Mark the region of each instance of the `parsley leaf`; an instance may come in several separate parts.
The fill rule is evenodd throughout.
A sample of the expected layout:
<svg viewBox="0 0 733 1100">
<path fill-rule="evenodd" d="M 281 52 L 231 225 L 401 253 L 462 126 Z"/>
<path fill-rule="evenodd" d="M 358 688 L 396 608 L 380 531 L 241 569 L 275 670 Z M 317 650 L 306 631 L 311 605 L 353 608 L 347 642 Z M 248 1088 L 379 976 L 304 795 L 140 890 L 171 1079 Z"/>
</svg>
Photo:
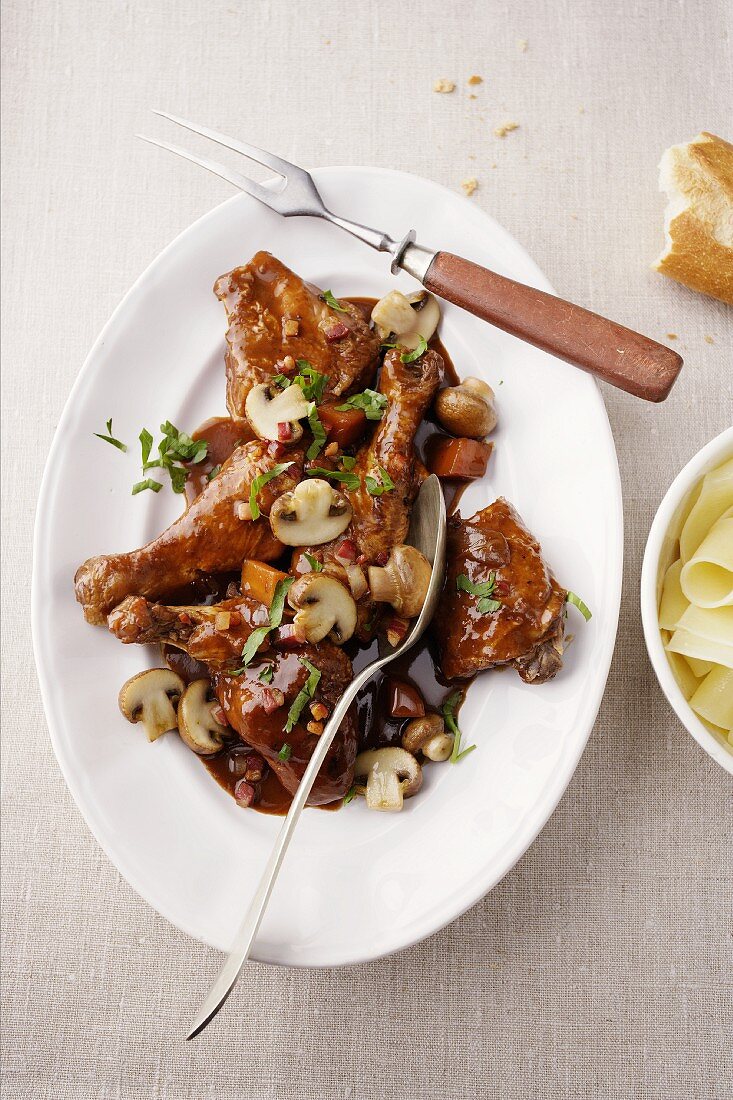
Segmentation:
<svg viewBox="0 0 733 1100">
<path fill-rule="evenodd" d="M 420 335 L 418 345 L 414 350 L 405 352 L 400 356 L 402 363 L 407 364 L 414 362 L 422 356 L 427 350 L 428 346 L 425 338 Z"/>
<path fill-rule="evenodd" d="M 371 496 L 380 496 L 387 492 L 392 491 L 395 487 L 394 483 L 384 467 L 378 466 L 379 480 L 373 476 L 368 475 L 364 478 L 367 491 Z"/>
<path fill-rule="evenodd" d="M 307 450 L 307 458 L 311 460 L 315 459 L 322 449 L 327 439 L 327 434 L 318 414 L 316 404 L 312 401 L 308 415 L 308 422 L 314 438 Z"/>
<path fill-rule="evenodd" d="M 592 618 L 592 614 L 590 610 L 581 598 L 571 591 L 568 591 L 566 597 L 566 602 L 574 605 L 580 612 L 583 616 L 587 623 Z"/>
<path fill-rule="evenodd" d="M 480 614 L 488 614 L 496 612 L 502 605 L 500 601 L 492 597 L 496 582 L 496 574 L 492 570 L 487 581 L 479 583 L 471 582 L 466 574 L 461 574 L 456 577 L 456 589 L 478 597 L 477 607 Z"/>
<path fill-rule="evenodd" d="M 291 746 L 286 742 L 282 746 L 277 755 L 279 760 L 285 762 L 291 758 L 292 752 Z"/>
<path fill-rule="evenodd" d="M 317 476 L 329 478 L 343 484 L 347 490 L 354 490 L 359 488 L 360 484 L 360 479 L 358 475 L 348 472 L 336 471 L 318 467 L 310 467 L 306 472 L 308 476 Z"/>
<path fill-rule="evenodd" d="M 321 678 L 321 672 L 305 658 L 299 656 L 298 660 L 308 671 L 309 675 L 305 685 L 299 692 L 290 708 L 284 728 L 284 732 L 290 733 L 297 723 L 303 710 L 307 704 L 314 696 Z"/>
<path fill-rule="evenodd" d="M 257 520 L 261 514 L 257 498 L 258 494 L 264 486 L 287 469 L 294 463 L 290 462 L 277 464 L 271 469 L 255 477 L 250 487 L 249 503 L 251 515 L 253 520 Z"/>
<path fill-rule="evenodd" d="M 262 668 L 257 678 L 262 682 L 268 684 L 272 683 L 274 675 L 274 670 L 272 664 L 265 664 Z"/>
<path fill-rule="evenodd" d="M 371 389 L 366 389 L 361 393 L 355 394 L 350 397 L 342 404 L 337 407 L 337 411 L 347 411 L 351 409 L 361 409 L 368 420 L 375 421 L 380 420 L 388 403 L 387 396 Z"/>
<path fill-rule="evenodd" d="M 331 290 L 324 290 L 320 297 L 329 307 L 340 313 L 348 313 L 348 309 L 344 308 L 334 296 Z"/>
<path fill-rule="evenodd" d="M 455 711 L 462 703 L 465 697 L 462 691 L 458 690 L 451 693 L 444 701 L 441 707 L 441 712 L 446 726 L 453 735 L 454 739 L 453 749 L 449 761 L 454 764 L 474 750 L 477 746 L 473 745 L 461 751 L 461 732 L 455 719 Z"/>
<path fill-rule="evenodd" d="M 261 646 L 272 630 L 280 626 L 283 617 L 285 600 L 288 590 L 294 582 L 295 577 L 287 577 L 277 583 L 269 610 L 269 625 L 256 628 L 249 636 L 241 653 L 242 665 L 238 668 L 231 671 L 229 675 L 241 675 L 251 662 Z"/>
<path fill-rule="evenodd" d="M 221 469 L 221 464 L 217 464 L 210 470 L 206 476 L 207 483 L 211 481 L 217 476 Z"/>
<path fill-rule="evenodd" d="M 323 572 L 323 565 L 319 560 L 309 553 L 305 551 L 304 555 L 310 566 L 313 572 Z"/>
<path fill-rule="evenodd" d="M 151 433 L 144 427 L 140 433 L 139 440 L 141 445 L 142 465 L 143 472 L 153 468 L 161 468 L 168 472 L 174 493 L 183 493 L 189 470 L 182 463 L 199 463 L 207 456 L 208 444 L 206 440 L 194 440 L 185 433 L 179 431 L 169 420 L 160 426 L 163 437 L 158 446 L 158 458 L 150 461 L 153 439 Z"/>
<path fill-rule="evenodd" d="M 156 493 L 157 493 L 163 488 L 162 483 L 150 478 L 138 482 L 133 485 L 131 495 L 136 495 L 141 492 L 149 489 Z"/>
<path fill-rule="evenodd" d="M 142 465 L 143 472 L 149 468 L 148 462 L 153 442 L 153 436 L 144 428 L 140 431 L 139 440 L 141 445 Z"/>
<path fill-rule="evenodd" d="M 299 385 L 306 400 L 317 404 L 321 402 L 329 376 L 318 372 L 306 359 L 298 359 L 296 362 L 300 372 L 291 379 L 286 374 L 278 373 L 272 377 L 271 382 L 285 389 L 294 384 Z"/>
<path fill-rule="evenodd" d="M 112 418 L 106 421 L 106 434 L 100 433 L 92 433 L 98 438 L 110 444 L 123 452 L 127 452 L 127 447 L 125 443 L 116 438 L 112 434 Z"/>
<path fill-rule="evenodd" d="M 354 798 L 356 795 L 356 786 L 352 784 L 352 786 L 344 797 L 343 802 L 344 806 L 348 805 Z"/>
<path fill-rule="evenodd" d="M 340 458 L 340 462 L 343 470 L 348 471 L 352 471 L 356 463 L 356 458 L 348 455 L 342 455 Z"/>
</svg>

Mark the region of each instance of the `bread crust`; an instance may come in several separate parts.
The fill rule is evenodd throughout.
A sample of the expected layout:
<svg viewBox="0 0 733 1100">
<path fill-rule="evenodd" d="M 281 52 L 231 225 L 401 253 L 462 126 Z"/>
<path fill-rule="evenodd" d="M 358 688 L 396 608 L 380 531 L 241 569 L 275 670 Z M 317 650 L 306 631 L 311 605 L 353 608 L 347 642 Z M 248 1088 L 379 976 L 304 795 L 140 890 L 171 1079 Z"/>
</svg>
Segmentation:
<svg viewBox="0 0 733 1100">
<path fill-rule="evenodd" d="M 673 146 L 665 152 L 660 167 L 660 188 L 667 192 L 670 201 L 666 215 L 667 247 L 653 266 L 657 271 L 693 289 L 733 305 L 733 145 L 721 138 L 708 132 L 702 132 L 690 144 Z"/>
</svg>

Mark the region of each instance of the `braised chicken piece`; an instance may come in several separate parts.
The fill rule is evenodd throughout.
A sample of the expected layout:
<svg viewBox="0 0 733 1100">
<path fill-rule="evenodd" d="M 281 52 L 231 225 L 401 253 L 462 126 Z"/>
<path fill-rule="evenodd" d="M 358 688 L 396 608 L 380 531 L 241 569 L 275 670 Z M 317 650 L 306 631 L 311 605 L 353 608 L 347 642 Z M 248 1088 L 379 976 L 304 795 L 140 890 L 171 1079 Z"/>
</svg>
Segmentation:
<svg viewBox="0 0 733 1100">
<path fill-rule="evenodd" d="M 278 649 L 277 632 L 261 644 L 253 664 L 241 669 L 243 647 L 253 630 L 270 622 L 265 604 L 242 595 L 211 606 L 167 606 L 131 596 L 114 609 L 108 620 L 109 630 L 124 643 L 171 645 L 208 666 L 216 693 L 229 723 L 246 744 L 261 753 L 288 792 L 295 792 L 319 736 L 306 728 L 315 721 L 314 712 L 321 715 L 321 725 L 353 678 L 352 663 L 343 651 L 325 640 L 316 646 L 301 644 L 295 649 Z M 316 806 L 342 798 L 352 785 L 357 739 L 356 709 L 351 708 L 325 760 L 307 804 Z M 309 679 L 310 671 L 301 659 L 307 660 L 321 675 L 316 691 L 305 700 L 298 722 L 287 733 L 284 729 L 291 707 Z M 267 668 L 265 679 L 259 678 Z"/>
<path fill-rule="evenodd" d="M 253 522 L 249 505 L 250 487 L 257 476 L 273 469 L 279 460 L 272 456 L 267 443 L 257 440 L 238 447 L 183 515 L 158 537 L 140 549 L 126 553 L 91 558 L 81 565 L 75 576 L 75 593 L 89 623 L 103 625 L 110 611 L 129 595 L 161 598 L 206 574 L 238 570 L 246 557 L 267 561 L 275 560 L 282 552 L 283 546 L 273 535 L 266 515 L 272 502 L 283 492 L 293 488 L 302 474 L 302 452 L 288 452 L 293 465 L 265 485 L 257 496 L 263 517 Z"/>
<path fill-rule="evenodd" d="M 424 476 L 424 468 L 415 455 L 414 438 L 441 381 L 444 365 L 440 354 L 430 349 L 417 361 L 405 364 L 401 359 L 401 349 L 392 349 L 385 356 L 378 390 L 387 398 L 388 403 L 371 439 L 358 453 L 353 473 L 359 476 L 360 487 L 348 493 L 353 512 L 352 521 L 342 536 L 328 544 L 311 548 L 308 552 L 331 567 L 341 568 L 334 560 L 336 551 L 345 539 L 355 543 L 357 556 L 362 556 L 367 563 L 373 563 L 388 553 L 394 546 L 404 542 L 409 526 L 411 507 Z M 376 495 L 368 491 L 367 477 L 381 483 L 384 470 L 395 487 Z"/>
<path fill-rule="evenodd" d="M 238 676 L 216 671 L 213 676 L 214 689 L 228 721 L 245 743 L 261 753 L 287 791 L 295 793 L 320 735 L 308 730 L 308 724 L 314 727 L 313 710 L 319 715 L 319 705 L 330 713 L 353 678 L 352 663 L 343 650 L 328 642 L 321 642 L 317 646 L 305 645 L 294 651 L 274 651 L 246 669 Z M 358 738 L 357 708 L 352 705 L 328 752 L 308 799 L 308 805 L 322 805 L 343 797 L 352 785 Z M 311 674 L 304 659 L 321 673 L 313 698 L 306 701 L 298 720 L 291 730 L 285 730 L 286 718 L 300 692 L 304 690 Z M 263 682 L 260 677 L 266 667 L 273 669 L 271 683 Z"/>
<path fill-rule="evenodd" d="M 367 386 L 376 368 L 381 343 L 357 307 L 347 302 L 340 302 L 340 310 L 334 309 L 311 287 L 268 252 L 260 251 L 247 264 L 221 276 L 213 289 L 226 308 L 229 324 L 226 339 L 227 406 L 233 419 L 244 419 L 245 400 L 253 385 L 269 382 L 273 375 L 282 371 L 285 358 L 306 360 L 317 372 L 328 376 L 325 393 L 340 396 Z"/>
<path fill-rule="evenodd" d="M 268 609 L 260 602 L 243 595 L 212 605 L 172 606 L 152 602 L 140 596 L 128 596 L 110 614 L 107 621 L 109 629 L 124 644 L 167 644 L 185 651 L 193 658 L 213 668 L 232 668 L 240 665 L 242 650 L 252 631 L 269 623 Z"/>
<path fill-rule="evenodd" d="M 464 679 L 493 666 L 510 664 L 525 682 L 540 683 L 552 678 L 562 665 L 565 590 L 559 585 L 541 556 L 541 548 L 507 500 L 501 498 L 466 521 L 456 516 L 450 518 L 448 527 L 446 583 L 432 628 L 439 652 L 441 668 L 446 679 Z"/>
</svg>

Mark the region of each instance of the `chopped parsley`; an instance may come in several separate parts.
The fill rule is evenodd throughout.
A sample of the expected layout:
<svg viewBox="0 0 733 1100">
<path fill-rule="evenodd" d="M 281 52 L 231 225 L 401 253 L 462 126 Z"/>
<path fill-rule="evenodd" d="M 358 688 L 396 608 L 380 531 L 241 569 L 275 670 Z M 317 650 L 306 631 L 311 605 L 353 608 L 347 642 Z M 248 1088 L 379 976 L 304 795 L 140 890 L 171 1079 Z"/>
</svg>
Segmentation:
<svg viewBox="0 0 733 1100">
<path fill-rule="evenodd" d="M 349 804 L 353 800 L 356 795 L 356 787 L 357 786 L 353 785 L 349 790 L 344 797 L 343 802 L 344 806 Z"/>
<path fill-rule="evenodd" d="M 258 494 L 265 485 L 288 469 L 294 463 L 290 462 L 276 464 L 272 469 L 261 474 L 255 477 L 250 487 L 249 504 L 251 515 L 253 520 L 257 520 L 261 514 L 257 498 Z"/>
<path fill-rule="evenodd" d="M 591 611 L 580 597 L 572 591 L 568 591 L 566 597 L 566 602 L 575 606 L 583 616 L 586 622 L 587 622 L 591 619 L 592 615 Z"/>
<path fill-rule="evenodd" d="M 262 667 L 257 679 L 266 684 L 271 684 L 274 676 L 274 669 L 271 664 L 267 664 Z"/>
<path fill-rule="evenodd" d="M 319 404 L 322 400 L 329 375 L 319 373 L 306 359 L 298 359 L 296 363 L 299 372 L 292 378 L 282 373 L 275 374 L 271 380 L 273 384 L 285 389 L 294 384 L 300 387 L 306 400 Z"/>
<path fill-rule="evenodd" d="M 112 435 L 112 418 L 106 421 L 106 434 L 100 433 L 92 433 L 98 438 L 110 444 L 123 452 L 127 452 L 127 445 Z"/>
<path fill-rule="evenodd" d="M 310 566 L 313 572 L 323 572 L 323 565 L 319 560 L 309 553 L 305 551 L 304 555 Z"/>
<path fill-rule="evenodd" d="M 383 467 L 378 466 L 378 470 L 379 478 L 369 475 L 365 476 L 365 485 L 368 493 L 372 496 L 380 496 L 387 492 L 392 491 L 395 487 L 394 482 Z"/>
<path fill-rule="evenodd" d="M 324 291 L 320 296 L 323 301 L 331 308 L 340 313 L 348 313 L 348 309 L 342 306 L 338 300 L 335 297 L 330 289 Z"/>
<path fill-rule="evenodd" d="M 455 711 L 462 703 L 465 697 L 462 691 L 458 690 L 451 693 L 444 701 L 441 707 L 441 712 L 446 726 L 453 735 L 454 739 L 453 748 L 449 761 L 454 764 L 476 749 L 476 745 L 471 745 L 461 752 L 461 732 L 455 719 Z"/>
<path fill-rule="evenodd" d="M 348 455 L 343 455 L 340 457 L 340 461 L 342 469 L 346 471 L 352 471 L 356 463 L 356 458 Z"/>
<path fill-rule="evenodd" d="M 207 456 L 208 444 L 206 440 L 194 440 L 187 434 L 178 430 L 168 419 L 159 427 L 163 437 L 158 446 L 158 458 L 150 459 L 153 443 L 153 435 L 144 427 L 139 436 L 141 447 L 142 469 L 143 473 L 155 468 L 164 469 L 169 475 L 173 491 L 178 494 L 183 493 L 189 471 L 183 463 L 198 464 Z M 147 488 L 161 484 L 148 479 L 137 484 Z"/>
<path fill-rule="evenodd" d="M 308 414 L 308 421 L 313 437 L 313 441 L 308 448 L 306 453 L 309 460 L 315 459 L 322 449 L 327 440 L 327 434 L 323 425 L 319 417 L 317 408 L 315 402 L 311 402 Z"/>
<path fill-rule="evenodd" d="M 310 673 L 304 686 L 299 692 L 290 708 L 283 731 L 290 734 L 297 723 L 304 708 L 314 696 L 321 678 L 321 672 L 305 658 L 299 656 L 298 660 Z"/>
<path fill-rule="evenodd" d="M 162 483 L 158 482 L 151 478 L 147 478 L 134 484 L 132 488 L 131 495 L 136 495 L 141 492 L 147 490 L 151 490 L 157 494 L 163 487 Z"/>
<path fill-rule="evenodd" d="M 471 582 L 466 574 L 461 574 L 456 577 L 456 591 L 463 591 L 471 595 L 479 597 L 477 605 L 479 613 L 488 614 L 496 612 L 502 605 L 500 601 L 492 597 L 496 583 L 496 575 L 493 570 L 489 575 L 489 579 L 485 582 L 477 583 Z"/>
<path fill-rule="evenodd" d="M 318 476 L 328 478 L 343 484 L 347 490 L 354 490 L 359 488 L 360 484 L 360 479 L 358 475 L 347 471 L 336 471 L 318 467 L 310 467 L 306 472 L 308 476 Z"/>
<path fill-rule="evenodd" d="M 269 611 L 269 625 L 255 628 L 247 639 L 241 654 L 242 664 L 239 668 L 230 671 L 230 675 L 241 675 L 253 659 L 261 646 L 272 630 L 280 626 L 283 617 L 285 600 L 288 591 L 296 578 L 287 577 L 277 583 Z M 258 678 L 262 679 L 262 673 Z"/>
<path fill-rule="evenodd" d="M 401 360 L 405 365 L 413 362 L 420 358 L 427 350 L 428 346 L 427 341 L 420 335 L 417 347 L 411 351 L 406 351 L 400 355 Z"/>
<path fill-rule="evenodd" d="M 218 474 L 221 470 L 221 464 L 217 464 L 210 470 L 206 476 L 207 483 L 208 482 L 212 481 Z"/>
<path fill-rule="evenodd" d="M 359 409 L 363 411 L 367 419 L 373 421 L 380 420 L 388 403 L 388 399 L 385 395 L 371 389 L 366 389 L 361 393 L 355 394 L 350 397 L 342 404 L 337 407 L 337 411 L 347 411 L 351 409 Z"/>
<path fill-rule="evenodd" d="M 282 746 L 277 755 L 279 760 L 285 762 L 289 760 L 292 754 L 292 750 L 290 745 L 286 741 Z"/>
</svg>

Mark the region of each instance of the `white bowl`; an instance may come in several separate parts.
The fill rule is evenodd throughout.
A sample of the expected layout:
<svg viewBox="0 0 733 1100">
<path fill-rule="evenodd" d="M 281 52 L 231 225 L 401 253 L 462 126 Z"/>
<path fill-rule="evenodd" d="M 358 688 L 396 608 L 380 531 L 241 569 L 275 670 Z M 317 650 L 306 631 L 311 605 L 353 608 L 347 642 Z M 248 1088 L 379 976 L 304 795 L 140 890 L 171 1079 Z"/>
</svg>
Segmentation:
<svg viewBox="0 0 733 1100">
<path fill-rule="evenodd" d="M 662 501 L 652 524 L 645 549 L 641 578 L 641 608 L 643 628 L 648 653 L 661 688 L 684 726 L 709 755 L 728 772 L 733 774 L 733 753 L 703 723 L 690 706 L 676 680 L 663 645 L 658 619 L 659 600 L 664 573 L 675 557 L 680 518 L 690 495 L 702 477 L 733 455 L 733 426 L 713 439 L 694 456 L 675 478 Z"/>
</svg>

